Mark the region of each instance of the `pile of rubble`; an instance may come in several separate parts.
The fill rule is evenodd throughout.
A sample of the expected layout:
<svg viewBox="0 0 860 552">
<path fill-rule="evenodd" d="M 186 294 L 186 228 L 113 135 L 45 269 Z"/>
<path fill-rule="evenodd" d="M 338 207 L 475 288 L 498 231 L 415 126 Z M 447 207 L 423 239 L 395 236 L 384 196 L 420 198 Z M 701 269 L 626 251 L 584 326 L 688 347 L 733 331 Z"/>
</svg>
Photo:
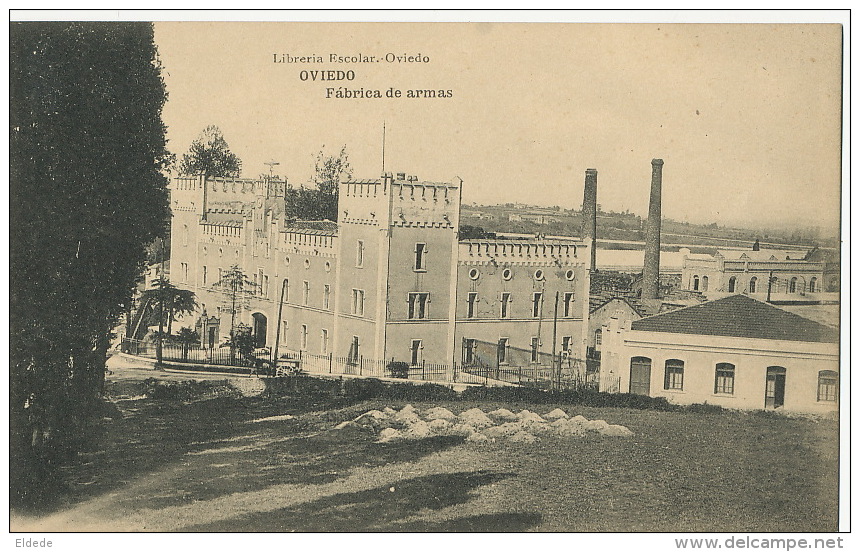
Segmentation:
<svg viewBox="0 0 860 552">
<path fill-rule="evenodd" d="M 526 409 L 516 414 L 506 409 L 498 409 L 487 413 L 477 408 L 469 409 L 457 415 L 445 408 L 435 407 L 422 412 L 408 404 L 399 411 L 389 408 L 382 410 L 371 410 L 351 420 L 340 423 L 334 429 L 348 435 L 354 433 L 373 433 L 381 443 L 405 439 L 420 439 L 433 436 L 461 436 L 472 442 L 486 442 L 504 439 L 512 442 L 533 443 L 544 437 L 581 437 L 591 432 L 607 436 L 631 437 L 634 433 L 624 426 L 610 424 L 603 420 L 589 420 L 580 415 L 572 417 L 562 410 L 557 408 L 542 416 Z"/>
</svg>

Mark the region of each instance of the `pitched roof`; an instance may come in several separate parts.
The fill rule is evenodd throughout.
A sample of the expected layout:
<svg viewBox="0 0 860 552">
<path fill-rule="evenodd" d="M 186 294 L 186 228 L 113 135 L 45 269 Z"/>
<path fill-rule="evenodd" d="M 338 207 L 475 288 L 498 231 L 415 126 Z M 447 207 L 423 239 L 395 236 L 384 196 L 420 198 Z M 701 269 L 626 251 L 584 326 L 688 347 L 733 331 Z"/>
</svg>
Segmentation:
<svg viewBox="0 0 860 552">
<path fill-rule="evenodd" d="M 834 343 L 839 341 L 839 330 L 743 295 L 732 295 L 723 298 L 641 319 L 632 323 L 632 330 L 674 333 L 795 341 Z"/>
</svg>

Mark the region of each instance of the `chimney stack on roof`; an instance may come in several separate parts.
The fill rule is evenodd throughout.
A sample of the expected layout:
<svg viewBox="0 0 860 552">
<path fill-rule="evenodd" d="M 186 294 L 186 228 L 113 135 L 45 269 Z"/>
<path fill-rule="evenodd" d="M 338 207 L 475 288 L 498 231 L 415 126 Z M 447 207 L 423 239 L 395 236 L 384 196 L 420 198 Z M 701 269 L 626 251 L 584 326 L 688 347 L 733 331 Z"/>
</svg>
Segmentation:
<svg viewBox="0 0 860 552">
<path fill-rule="evenodd" d="M 585 178 L 584 195 L 582 207 L 582 222 L 581 237 L 592 239 L 590 264 L 590 269 L 593 273 L 596 269 L 596 244 L 597 212 L 597 170 L 589 168 L 585 173 Z"/>
<path fill-rule="evenodd" d="M 661 228 L 661 199 L 662 177 L 662 167 L 664 163 L 662 159 L 653 159 L 649 211 L 646 226 L 645 247 L 642 292 L 642 299 L 659 299 L 660 236 Z"/>
</svg>

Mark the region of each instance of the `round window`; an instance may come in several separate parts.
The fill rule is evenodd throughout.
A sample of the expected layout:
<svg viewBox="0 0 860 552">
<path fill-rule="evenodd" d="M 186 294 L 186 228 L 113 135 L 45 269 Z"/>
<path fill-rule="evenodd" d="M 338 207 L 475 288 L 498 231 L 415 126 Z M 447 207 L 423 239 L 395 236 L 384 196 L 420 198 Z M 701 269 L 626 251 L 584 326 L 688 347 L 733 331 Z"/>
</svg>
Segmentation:
<svg viewBox="0 0 860 552">
<path fill-rule="evenodd" d="M 223 257 L 223 249 L 221 248 L 219 248 L 219 257 Z"/>
<path fill-rule="evenodd" d="M 502 272 L 502 278 L 505 280 L 511 280 L 513 274 L 511 269 L 504 269 Z"/>
<path fill-rule="evenodd" d="M 326 272 L 330 272 L 331 270 L 331 263 L 327 261 L 326 261 L 324 265 L 324 268 Z"/>
<path fill-rule="evenodd" d="M 310 261 L 309 259 L 305 259 L 304 261 L 304 265 L 305 269 L 309 269 L 310 265 Z"/>
<path fill-rule="evenodd" d="M 477 280 L 478 279 L 480 275 L 480 271 L 476 268 L 472 268 L 469 272 L 469 278 L 473 280 Z"/>
<path fill-rule="evenodd" d="M 205 245 L 202 249 L 202 251 L 204 255 L 207 254 L 208 250 L 206 246 Z"/>
<path fill-rule="evenodd" d="M 565 278 L 569 281 L 570 281 L 574 280 L 575 276 L 575 274 L 573 270 L 567 270 L 565 274 Z"/>
<path fill-rule="evenodd" d="M 544 274 L 543 270 L 539 269 L 534 272 L 534 279 L 538 281 L 542 281 L 544 278 Z"/>
<path fill-rule="evenodd" d="M 289 266 L 291 260 L 289 256 L 285 256 L 284 261 L 285 265 L 288 266 Z"/>
</svg>

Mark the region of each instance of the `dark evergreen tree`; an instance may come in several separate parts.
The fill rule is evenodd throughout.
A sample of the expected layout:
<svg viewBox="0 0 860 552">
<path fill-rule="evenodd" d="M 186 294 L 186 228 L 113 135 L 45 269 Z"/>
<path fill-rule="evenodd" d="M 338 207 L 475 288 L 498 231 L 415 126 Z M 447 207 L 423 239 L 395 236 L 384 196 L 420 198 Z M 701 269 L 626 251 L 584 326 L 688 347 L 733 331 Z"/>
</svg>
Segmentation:
<svg viewBox="0 0 860 552">
<path fill-rule="evenodd" d="M 110 333 L 130 299 L 145 258 L 145 246 L 164 231 L 170 214 L 163 166 L 169 162 L 161 113 L 166 97 L 150 23 L 27 22 L 10 25 L 10 273 L 16 275 L 10 282 L 10 463 L 11 505 L 21 507 L 40 506 L 57 497 L 60 482 L 57 467 L 74 454 L 87 435 L 89 421 L 99 413 Z"/>
</svg>

